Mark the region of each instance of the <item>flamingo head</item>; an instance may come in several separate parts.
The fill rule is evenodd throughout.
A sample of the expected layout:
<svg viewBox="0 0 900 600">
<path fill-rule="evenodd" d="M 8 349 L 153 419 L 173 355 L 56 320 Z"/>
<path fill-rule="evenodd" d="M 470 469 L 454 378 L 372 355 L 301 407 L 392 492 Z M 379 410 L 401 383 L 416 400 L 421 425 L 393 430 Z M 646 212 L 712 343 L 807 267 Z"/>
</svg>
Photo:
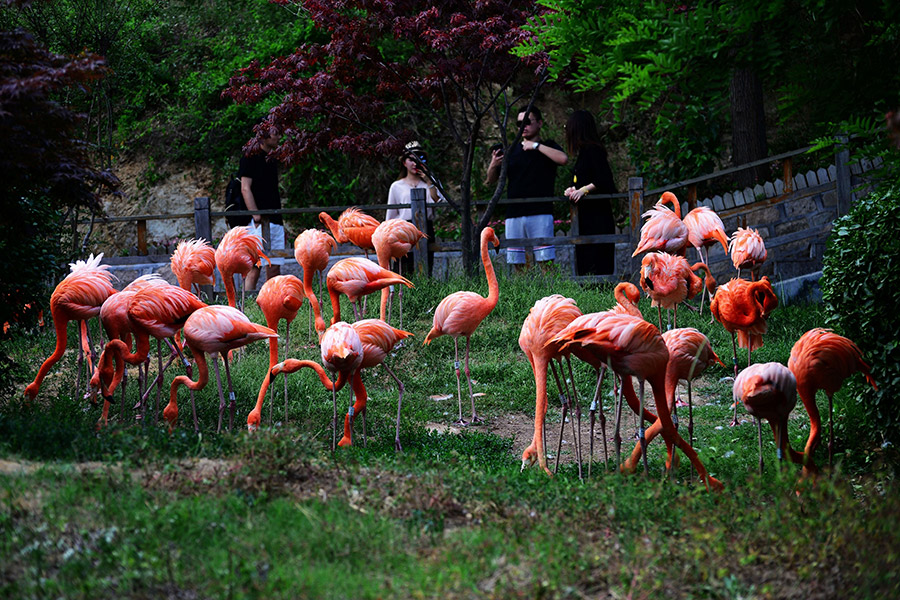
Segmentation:
<svg viewBox="0 0 900 600">
<path fill-rule="evenodd" d="M 260 421 L 260 411 L 255 409 L 248 414 L 247 423 L 248 433 L 253 433 L 259 429 Z"/>
<path fill-rule="evenodd" d="M 24 392 L 24 396 L 27 401 L 32 401 L 36 396 L 39 390 L 39 386 L 35 383 L 31 383 L 25 388 Z"/>
<path fill-rule="evenodd" d="M 170 403 L 164 408 L 163 415 L 165 421 L 167 421 L 169 428 L 169 433 L 172 433 L 176 425 L 178 414 L 178 410 L 177 405 Z"/>
</svg>

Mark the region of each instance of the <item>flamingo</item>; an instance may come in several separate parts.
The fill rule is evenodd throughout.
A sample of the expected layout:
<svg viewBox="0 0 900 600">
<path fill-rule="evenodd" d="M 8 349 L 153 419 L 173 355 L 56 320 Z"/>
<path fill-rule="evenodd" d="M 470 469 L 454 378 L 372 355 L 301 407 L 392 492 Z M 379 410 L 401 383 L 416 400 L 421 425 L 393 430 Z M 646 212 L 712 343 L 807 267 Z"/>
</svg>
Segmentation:
<svg viewBox="0 0 900 600">
<path fill-rule="evenodd" d="M 313 292 L 312 281 L 314 273 L 323 271 L 327 267 L 331 252 L 336 247 L 337 243 L 334 238 L 324 231 L 313 229 L 307 229 L 298 235 L 294 243 L 294 257 L 303 270 L 303 289 L 315 317 L 315 328 L 318 335 L 324 333 L 326 326 L 321 314 L 321 309 L 319 301 Z"/>
<path fill-rule="evenodd" d="M 738 271 L 739 278 L 741 269 L 749 269 L 751 273 L 751 279 L 755 282 L 760 267 L 767 257 L 767 251 L 763 240 L 757 230 L 746 228 L 738 228 L 731 237 L 730 244 L 730 251 L 733 264 Z"/>
<path fill-rule="evenodd" d="M 665 381 L 666 394 L 670 411 L 674 407 L 676 390 L 679 381 L 686 380 L 687 386 L 689 414 L 688 433 L 688 443 L 693 444 L 692 391 L 692 380 L 701 376 L 707 368 L 716 363 L 725 366 L 712 348 L 707 336 L 695 328 L 676 328 L 663 333 L 662 337 L 669 352 Z M 622 467 L 623 472 L 634 472 L 641 457 L 641 447 L 638 443 Z M 662 423 L 658 420 L 646 432 L 647 444 L 661 431 Z M 671 455 L 667 460 L 667 469 L 671 467 Z"/>
<path fill-rule="evenodd" d="M 547 366 L 554 358 L 559 359 L 559 355 L 546 347 L 546 342 L 582 314 L 572 299 L 555 294 L 536 301 L 523 323 L 518 342 L 521 349 L 527 356 L 533 371 L 536 389 L 534 432 L 531 444 L 523 451 L 521 471 L 537 462 L 546 474 L 553 476 L 548 467 L 544 442 L 545 435 L 544 426 L 547 408 Z"/>
<path fill-rule="evenodd" d="M 177 392 L 179 385 L 184 385 L 190 389 L 196 391 L 203 389 L 209 380 L 209 371 L 205 354 L 209 354 L 213 361 L 220 400 L 217 433 L 221 430 L 222 418 L 226 404 L 223 392 L 218 364 L 217 355 L 221 354 L 224 360 L 229 391 L 230 407 L 229 430 L 231 426 L 236 405 L 227 356 L 229 351 L 262 339 L 277 338 L 277 333 L 271 329 L 251 322 L 242 312 L 233 307 L 216 305 L 199 308 L 188 317 L 184 324 L 184 331 L 188 346 L 196 359 L 199 371 L 197 380 L 193 381 L 187 376 L 178 376 L 173 381 L 170 388 L 170 400 L 163 412 L 164 419 L 168 422 L 170 432 L 174 429 L 178 417 Z"/>
<path fill-rule="evenodd" d="M 261 238 L 252 235 L 247 227 L 239 226 L 227 231 L 215 251 L 215 262 L 222 276 L 229 307 L 236 307 L 236 301 L 233 276 L 237 273 L 244 278 L 254 266 L 259 266 L 260 258 L 269 259 L 264 253 Z M 242 288 L 242 301 L 241 306 L 243 306 L 243 285 Z"/>
<path fill-rule="evenodd" d="M 331 325 L 324 333 L 320 342 L 321 355 L 323 364 L 328 370 L 338 373 L 338 381 L 351 381 L 354 395 L 359 395 L 361 382 L 358 373 L 364 358 L 364 350 L 359 335 L 353 327 L 342 321 Z M 336 392 L 339 387 L 336 382 L 332 387 L 333 403 L 334 410 L 332 426 L 332 451 L 336 450 L 337 409 Z M 353 412 L 353 403 L 349 410 Z"/>
<path fill-rule="evenodd" d="M 710 305 L 710 309 L 714 318 L 732 334 L 734 375 L 738 376 L 737 347 L 748 348 L 748 367 L 751 363 L 752 350 L 763 346 L 762 334 L 767 333 L 767 317 L 778 305 L 778 300 L 767 277 L 763 277 L 759 282 L 751 282 L 736 278 L 719 287 Z M 737 425 L 737 403 L 735 403 L 732 426 Z M 737 345 L 735 345 L 735 334 L 737 334 Z"/>
<path fill-rule="evenodd" d="M 642 288 L 652 300 L 652 305 L 658 308 L 659 329 L 662 330 L 661 312 L 663 308 L 675 310 L 674 324 L 677 328 L 677 306 L 685 300 L 695 297 L 703 288 L 704 282 L 708 290 L 715 289 L 715 281 L 704 263 L 696 263 L 691 266 L 684 257 L 661 252 L 650 252 L 643 257 L 640 273 L 640 283 Z M 705 280 L 702 280 L 694 273 L 699 270 L 705 271 Z"/>
<path fill-rule="evenodd" d="M 402 284 L 413 288 L 412 282 L 393 272 L 383 268 L 366 258 L 356 256 L 343 259 L 334 264 L 326 275 L 326 285 L 331 301 L 333 312 L 331 323 L 333 325 L 340 321 L 340 294 L 345 294 L 353 305 L 355 317 L 359 318 L 358 302 L 359 298 L 394 284 Z"/>
<path fill-rule="evenodd" d="M 214 284 L 214 271 L 216 264 L 214 248 L 203 238 L 179 242 L 171 257 L 171 268 L 177 279 L 179 286 L 190 291 L 194 283 L 198 286 Z"/>
<path fill-rule="evenodd" d="M 408 221 L 400 219 L 390 219 L 379 224 L 372 235 L 372 240 L 380 267 L 390 270 L 392 261 L 406 256 L 419 240 L 428 237 Z M 389 292 L 388 288 L 383 288 L 381 292 L 380 319 L 386 321 L 388 297 L 393 295 L 393 290 Z M 402 288 L 399 289 L 400 323 L 402 328 Z"/>
<path fill-rule="evenodd" d="M 708 265 L 708 247 L 714 246 L 717 242 L 721 244 L 726 254 L 728 254 L 728 237 L 725 233 L 723 222 L 714 210 L 708 207 L 701 206 L 692 210 L 684 217 L 683 221 L 688 230 L 688 241 L 696 249 L 700 262 Z M 705 292 L 701 297 L 700 311 L 702 315 Z M 702 253 L 706 249 L 706 256 Z"/>
<path fill-rule="evenodd" d="M 99 316 L 101 324 L 108 338 L 122 340 L 130 350 L 132 344 L 133 327 L 127 311 L 130 303 L 137 291 L 153 285 L 168 285 L 162 278 L 155 274 L 140 276 L 130 283 L 121 291 L 108 297 L 101 306 Z M 114 374 L 111 360 L 99 360 L 98 365 L 99 376 L 100 381 L 110 381 Z M 100 422 L 101 426 L 107 424 L 110 399 L 107 394 L 104 398 L 104 404 Z M 125 389 L 123 384 L 122 391 L 122 411 L 124 414 Z M 125 374 L 123 370 L 123 379 Z"/>
<path fill-rule="evenodd" d="M 372 236 L 379 223 L 377 219 L 354 207 L 350 207 L 345 210 L 336 221 L 323 211 L 319 215 L 319 219 L 329 229 L 336 240 L 340 243 L 350 242 L 364 250 L 368 259 L 368 250 L 375 250 L 372 240 Z"/>
<path fill-rule="evenodd" d="M 467 378 L 472 409 L 472 423 L 483 421 L 476 414 L 469 367 L 470 337 L 481 323 L 492 311 L 498 302 L 499 294 L 499 287 L 491 260 L 488 253 L 488 242 L 492 242 L 495 248 L 499 245 L 499 240 L 493 228 L 487 227 L 481 231 L 480 242 L 481 256 L 489 289 L 487 299 L 472 291 L 460 291 L 450 294 L 441 301 L 435 311 L 432 328 L 424 340 L 425 345 L 444 334 L 453 337 L 455 350 L 455 369 L 458 387 L 459 416 L 458 423 L 465 424 L 462 414 L 458 343 L 459 336 L 465 336 L 466 342 L 465 371 Z"/>
<path fill-rule="evenodd" d="M 640 298 L 640 289 L 632 283 L 628 282 L 620 282 L 615 286 L 613 294 L 617 302 L 616 306 L 611 310 L 624 313 L 643 318 L 643 316 L 637 305 Z"/>
<path fill-rule="evenodd" d="M 641 216 L 648 219 L 641 228 L 641 239 L 632 256 L 636 256 L 643 252 L 655 250 L 684 255 L 688 242 L 689 230 L 681 219 L 681 210 L 679 202 L 674 194 L 668 191 L 663 193 L 659 201 L 649 210 Z M 673 206 L 674 212 L 665 208 L 665 203 L 669 203 Z"/>
<path fill-rule="evenodd" d="M 796 387 L 797 383 L 793 373 L 785 366 L 776 362 L 754 364 L 742 371 L 733 383 L 733 399 L 735 403 L 742 401 L 748 413 L 756 418 L 759 432 L 759 473 L 763 472 L 762 438 L 761 419 L 767 419 L 772 429 L 776 440 L 777 454 L 779 461 L 784 459 L 785 449 L 792 461 L 803 464 L 803 455 L 793 450 L 789 444 L 787 428 L 788 416 L 796 405 L 797 397 Z"/>
<path fill-rule="evenodd" d="M 278 374 L 286 375 L 297 371 L 305 367 L 313 369 L 327 390 L 332 391 L 336 388 L 338 390 L 345 384 L 341 378 L 336 383 L 331 380 L 323 367 L 316 362 L 308 360 L 287 359 L 270 368 L 262 383 L 255 408 L 248 414 L 247 423 L 249 432 L 254 432 L 259 428 L 262 408 L 267 391 L 273 380 Z"/>
<path fill-rule="evenodd" d="M 601 362 L 608 362 L 612 370 L 623 377 L 623 387 L 632 387 L 631 376 L 648 381 L 652 390 L 662 434 L 667 446 L 676 445 L 686 454 L 708 489 L 717 490 L 723 489 L 722 483 L 710 476 L 691 445 L 678 434 L 671 417 L 665 391 L 665 376 L 668 359 L 668 352 L 664 340 L 655 326 L 635 316 L 622 314 L 610 313 L 597 322 L 597 327 L 582 329 L 566 340 L 566 346 L 580 346 L 591 353 Z M 559 341 L 559 335 L 551 343 Z"/>
<path fill-rule="evenodd" d="M 820 441 L 821 422 L 815 398 L 818 390 L 825 390 L 829 403 L 829 440 L 828 444 L 829 466 L 833 463 L 833 421 L 832 416 L 833 396 L 841 387 L 845 379 L 857 371 L 862 372 L 867 382 L 876 390 L 878 389 L 869 367 L 863 359 L 862 353 L 854 342 L 827 329 L 816 328 L 804 333 L 793 346 L 788 363 L 788 367 L 796 377 L 798 393 L 810 417 L 810 432 L 804 451 L 805 458 L 808 466 L 812 464 L 812 457 Z"/>
<path fill-rule="evenodd" d="M 266 281 L 261 288 L 256 301 L 263 313 L 268 327 L 276 331 L 280 320 L 286 320 L 285 346 L 284 355 L 289 354 L 290 332 L 290 326 L 301 306 L 304 296 L 304 290 L 302 282 L 296 277 L 292 275 L 278 275 Z M 269 369 L 278 363 L 278 338 L 269 338 L 270 350 Z M 287 379 L 285 374 L 284 380 L 285 424 L 288 419 L 288 402 Z"/>
<path fill-rule="evenodd" d="M 206 305 L 190 291 L 165 283 L 145 287 L 136 291 L 129 303 L 127 313 L 136 341 L 134 353 L 122 340 L 113 339 L 108 342 L 101 356 L 100 363 L 105 364 L 107 360 L 117 360 L 120 367 L 117 367 L 115 377 L 104 395 L 110 396 L 123 376 L 124 362 L 135 365 L 139 364 L 147 359 L 149 352 L 149 336 L 157 338 L 159 369 L 155 385 L 161 385 L 165 369 L 160 351 L 162 339 L 173 338 L 191 314 Z M 104 374 L 99 369 L 92 379 L 92 384 L 96 387 L 101 385 L 100 377 Z M 191 369 L 189 364 L 175 343 L 175 350 L 181 358 L 186 369 Z M 142 408 L 152 386 L 145 391 L 140 402 Z M 200 428 L 194 411 L 195 429 Z M 109 358 L 104 357 L 109 353 Z"/>
<path fill-rule="evenodd" d="M 338 445 L 343 446 L 352 444 L 352 433 L 353 421 L 356 415 L 362 414 L 364 419 L 367 400 L 367 393 L 361 381 L 356 381 L 360 376 L 360 370 L 374 367 L 381 364 L 398 385 L 398 408 L 395 435 L 395 451 L 402 451 L 399 435 L 400 418 L 404 386 L 402 382 L 384 361 L 397 343 L 414 334 L 393 327 L 379 319 L 367 319 L 350 324 L 357 333 L 363 348 L 363 359 L 354 378 L 354 391 L 359 391 L 351 411 L 345 416 L 344 429 L 344 435 Z"/>
<path fill-rule="evenodd" d="M 50 308 L 56 334 L 56 345 L 53 353 L 43 362 L 34 379 L 24 390 L 24 396 L 29 402 L 36 397 L 43 381 L 52 366 L 60 360 L 65 352 L 67 344 L 67 326 L 69 321 L 78 321 L 81 331 L 81 344 L 79 348 L 78 369 L 80 373 L 83 357 L 83 351 L 87 350 L 90 369 L 90 348 L 86 321 L 98 315 L 104 301 L 116 292 L 111 283 L 111 275 L 108 265 L 100 265 L 103 255 L 101 253 L 95 257 L 92 253 L 86 261 L 79 260 L 70 264 L 70 273 L 55 287 L 50 300 Z M 76 396 L 78 393 L 78 380 L 76 380 Z"/>
</svg>

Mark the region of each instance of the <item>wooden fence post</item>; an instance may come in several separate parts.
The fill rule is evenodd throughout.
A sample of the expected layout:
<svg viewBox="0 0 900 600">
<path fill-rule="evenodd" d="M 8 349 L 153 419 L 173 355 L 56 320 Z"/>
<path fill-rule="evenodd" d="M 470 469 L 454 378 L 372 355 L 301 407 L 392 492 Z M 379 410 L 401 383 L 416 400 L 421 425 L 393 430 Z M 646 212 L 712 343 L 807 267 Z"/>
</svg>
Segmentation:
<svg viewBox="0 0 900 600">
<path fill-rule="evenodd" d="M 428 190 L 421 188 L 414 188 L 410 190 L 410 200 L 413 220 L 413 224 L 422 232 L 427 232 L 426 195 Z M 413 249 L 414 270 L 418 276 L 428 275 L 427 244 L 431 241 L 424 238 L 419 240 Z"/>
<path fill-rule="evenodd" d="M 641 214 L 643 213 L 644 193 L 644 185 L 643 178 L 639 177 L 629 177 L 628 180 L 630 227 L 630 253 L 638 246 L 640 240 Z M 638 271 L 640 267 L 640 258 L 636 257 L 630 257 L 630 270 L 632 273 Z"/>
<path fill-rule="evenodd" d="M 839 134 L 837 138 L 835 157 L 836 174 L 837 212 L 838 217 L 845 215 L 849 212 L 851 196 L 851 173 L 849 163 L 849 146 L 848 148 L 849 137 L 845 134 Z"/>
<path fill-rule="evenodd" d="M 198 197 L 194 199 L 194 211 L 195 237 L 199 239 L 204 239 L 212 244 L 210 208 L 210 201 L 208 197 Z"/>
<path fill-rule="evenodd" d="M 137 235 L 138 255 L 148 255 L 147 246 L 147 223 L 145 219 L 137 220 Z"/>
<path fill-rule="evenodd" d="M 194 199 L 194 212 L 195 238 L 199 239 L 203 239 L 212 244 L 210 206 L 210 201 L 208 197 L 198 197 Z M 214 301 L 214 286 L 207 285 L 201 287 L 201 297 L 205 294 L 208 301 Z"/>
</svg>

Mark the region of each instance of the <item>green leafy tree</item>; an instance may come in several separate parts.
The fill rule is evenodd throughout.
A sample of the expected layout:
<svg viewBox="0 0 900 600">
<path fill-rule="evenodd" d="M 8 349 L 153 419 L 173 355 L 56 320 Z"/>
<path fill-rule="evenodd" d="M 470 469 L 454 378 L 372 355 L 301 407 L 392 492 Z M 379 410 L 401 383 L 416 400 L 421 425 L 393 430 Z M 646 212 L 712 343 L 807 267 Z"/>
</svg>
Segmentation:
<svg viewBox="0 0 900 600">
<path fill-rule="evenodd" d="M 612 104 L 617 122 L 629 133 L 632 154 L 643 173 L 659 183 L 707 171 L 719 163 L 726 132 L 731 135 L 730 163 L 736 165 L 764 157 L 771 142 L 768 131 L 775 125 L 790 148 L 797 146 L 797 135 L 807 138 L 823 133 L 817 125 L 888 108 L 900 80 L 898 72 L 878 65 L 896 64 L 900 54 L 895 13 L 887 3 L 807 0 L 795 2 L 746 3 L 702 1 L 690 4 L 653 0 L 635 3 L 616 0 L 601 6 L 582 0 L 538 0 L 549 12 L 530 26 L 536 34 L 516 50 L 522 56 L 549 51 L 553 76 L 567 80 L 576 90 L 604 92 Z"/>
</svg>

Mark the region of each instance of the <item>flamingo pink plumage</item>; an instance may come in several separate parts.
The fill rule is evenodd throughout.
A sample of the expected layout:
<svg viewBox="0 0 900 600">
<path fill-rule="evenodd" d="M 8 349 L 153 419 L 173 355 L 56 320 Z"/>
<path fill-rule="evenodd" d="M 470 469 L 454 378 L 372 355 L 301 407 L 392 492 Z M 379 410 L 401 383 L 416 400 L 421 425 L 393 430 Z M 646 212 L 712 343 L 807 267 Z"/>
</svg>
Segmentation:
<svg viewBox="0 0 900 600">
<path fill-rule="evenodd" d="M 358 332 L 346 322 L 340 321 L 327 328 L 320 341 L 320 347 L 322 362 L 327 369 L 338 374 L 339 380 L 350 381 L 354 396 L 358 395 L 358 386 L 362 383 L 357 373 L 361 367 L 364 356 L 364 350 Z M 334 385 L 332 389 L 334 414 L 333 419 L 332 451 L 336 450 L 336 434 L 338 425 L 336 393 L 338 386 Z"/>
<path fill-rule="evenodd" d="M 187 376 L 179 376 L 174 379 L 170 388 L 170 400 L 163 412 L 164 419 L 168 422 L 170 431 L 175 427 L 178 415 L 177 398 L 177 389 L 181 384 L 195 391 L 201 390 L 209 382 L 209 372 L 205 354 L 209 354 L 214 361 L 220 401 L 217 432 L 221 430 L 222 417 L 226 404 L 222 389 L 218 366 L 217 355 L 221 354 L 224 359 L 231 403 L 229 425 L 230 429 L 236 404 L 230 374 L 227 355 L 229 351 L 260 340 L 277 337 L 277 333 L 271 329 L 251 322 L 243 313 L 234 307 L 218 306 L 205 306 L 193 312 L 184 323 L 184 332 L 187 343 L 193 354 L 198 366 L 198 379 L 193 381 Z"/>
<path fill-rule="evenodd" d="M 778 362 L 771 362 L 751 365 L 740 373 L 733 383 L 733 399 L 735 403 L 742 401 L 748 413 L 756 418 L 759 432 L 759 472 L 763 471 L 761 419 L 767 419 L 775 436 L 778 459 L 783 460 L 786 449 L 789 459 L 799 464 L 803 464 L 803 455 L 795 451 L 790 447 L 787 428 L 788 416 L 795 406 L 797 399 L 795 377 L 788 368 Z"/>
<path fill-rule="evenodd" d="M 108 265 L 101 265 L 103 254 L 95 256 L 91 254 L 87 261 L 80 260 L 70 264 L 70 272 L 55 288 L 50 300 L 50 308 L 56 334 L 56 345 L 54 351 L 42 364 L 34 380 L 24 389 L 24 396 L 29 400 L 33 400 L 39 392 L 42 382 L 53 365 L 61 359 L 65 352 L 67 344 L 67 326 L 69 321 L 74 320 L 78 321 L 81 329 L 81 342 L 79 354 L 79 367 L 82 352 L 86 349 L 90 361 L 90 351 L 87 335 L 86 321 L 98 315 L 104 301 L 116 292 L 111 283 L 111 276 Z"/>
<path fill-rule="evenodd" d="M 683 255 L 688 244 L 688 229 L 681 219 L 681 212 L 680 205 L 675 195 L 670 192 L 664 192 L 655 206 L 641 216 L 648 219 L 641 228 L 641 240 L 631 256 L 636 256 L 641 253 L 654 250 Z M 673 206 L 674 212 L 665 208 L 666 202 Z"/>
<path fill-rule="evenodd" d="M 261 238 L 252 235 L 247 227 L 236 227 L 225 233 L 215 252 L 215 262 L 222 276 L 229 307 L 236 307 L 236 300 L 233 276 L 238 273 L 244 278 L 254 266 L 260 266 L 260 258 L 269 259 L 264 253 Z"/>
<path fill-rule="evenodd" d="M 690 265 L 684 257 L 661 252 L 650 252 L 643 257 L 640 273 L 640 283 L 642 288 L 652 300 L 652 305 L 658 308 L 659 327 L 662 331 L 661 312 L 663 308 L 675 310 L 674 324 L 677 328 L 677 306 L 685 300 L 693 298 L 703 289 L 704 283 L 711 292 L 716 283 L 705 264 L 697 263 Z M 705 271 L 705 280 L 701 279 L 694 273 L 699 270 Z"/>
<path fill-rule="evenodd" d="M 285 355 L 289 354 L 290 326 L 302 305 L 304 297 L 304 290 L 302 282 L 296 277 L 292 275 L 279 275 L 265 281 L 255 301 L 263 312 L 268 327 L 277 332 L 280 320 L 286 320 L 285 347 Z M 278 364 L 278 338 L 269 338 L 270 356 L 269 369 Z M 284 380 L 285 422 L 288 418 L 288 402 L 286 374 Z"/>
<path fill-rule="evenodd" d="M 377 219 L 354 207 L 350 207 L 345 210 L 336 221 L 323 211 L 319 215 L 320 221 L 328 227 L 335 239 L 340 243 L 350 242 L 364 250 L 368 258 L 368 250 L 375 250 L 372 240 L 372 236 L 379 223 Z"/>
<path fill-rule="evenodd" d="M 665 377 L 668 360 L 668 351 L 665 343 L 656 327 L 638 317 L 611 313 L 599 320 L 595 328 L 582 330 L 564 340 L 567 346 L 579 345 L 588 350 L 603 363 L 608 362 L 613 370 L 623 377 L 623 387 L 631 387 L 631 375 L 648 381 L 653 391 L 658 417 L 661 421 L 661 432 L 668 446 L 674 444 L 686 454 L 708 489 L 722 490 L 722 483 L 709 475 L 693 448 L 678 433 L 674 426 L 668 406 L 665 390 Z M 559 335 L 550 342 L 557 342 Z"/>
<path fill-rule="evenodd" d="M 487 227 L 481 231 L 480 242 L 481 256 L 489 289 L 486 299 L 473 291 L 461 291 L 450 294 L 439 303 L 434 315 L 432 328 L 424 340 L 425 345 L 444 334 L 453 337 L 455 350 L 455 368 L 458 386 L 459 422 L 463 424 L 461 402 L 461 390 L 459 366 L 458 337 L 465 336 L 466 343 L 465 371 L 467 378 L 472 409 L 472 422 L 481 422 L 475 411 L 474 396 L 472 396 L 469 362 L 470 337 L 487 315 L 491 313 L 499 300 L 499 287 L 488 251 L 488 243 L 491 242 L 496 248 L 499 244 L 499 240 L 492 228 Z"/>
<path fill-rule="evenodd" d="M 331 267 L 326 276 L 326 285 L 331 301 L 333 311 L 332 326 L 340 320 L 340 294 L 346 295 L 354 307 L 357 319 L 359 317 L 357 303 L 360 297 L 380 290 L 390 285 L 402 284 L 413 288 L 413 284 L 409 280 L 393 272 L 383 268 L 366 258 L 356 256 L 340 260 Z"/>
<path fill-rule="evenodd" d="M 833 457 L 833 428 L 832 424 L 833 396 L 841 387 L 844 381 L 855 372 L 861 372 L 867 381 L 874 389 L 878 389 L 869 366 L 863 359 L 862 352 L 854 342 L 827 329 L 815 328 L 802 335 L 792 348 L 788 364 L 797 381 L 797 390 L 810 418 L 810 432 L 805 448 L 804 453 L 808 469 L 812 463 L 813 455 L 820 442 L 821 421 L 815 398 L 818 390 L 824 390 L 829 400 L 829 433 L 828 452 L 830 465 Z"/>
<path fill-rule="evenodd" d="M 522 469 L 537 462 L 547 475 L 553 475 L 548 467 L 544 441 L 545 435 L 544 426 L 548 402 L 547 397 L 547 371 L 550 361 L 559 356 L 545 346 L 547 342 L 581 314 L 573 299 L 554 294 L 537 301 L 523 323 L 518 342 L 521 349 L 527 356 L 533 371 L 536 389 L 534 432 L 532 442 L 522 453 Z"/>
<path fill-rule="evenodd" d="M 316 362 L 308 360 L 287 359 L 270 368 L 262 383 L 254 409 L 248 414 L 247 423 L 249 432 L 255 431 L 260 427 L 261 412 L 267 391 L 275 377 L 279 374 L 286 375 L 297 371 L 305 367 L 313 369 L 326 389 L 330 391 L 335 389 L 339 390 L 344 384 L 344 379 L 339 377 L 338 382 L 332 382 L 324 368 Z"/>
<path fill-rule="evenodd" d="M 326 270 L 330 256 L 337 244 L 333 237 L 324 231 L 316 229 L 307 229 L 298 235 L 294 243 L 294 257 L 303 270 L 303 289 L 315 316 L 315 329 L 319 335 L 325 332 L 326 326 L 321 313 L 320 303 L 314 293 L 312 286 L 313 274 Z"/>
<path fill-rule="evenodd" d="M 687 381 L 689 414 L 688 433 L 688 443 L 693 444 L 692 393 L 691 384 L 692 380 L 701 376 L 707 368 L 717 363 L 725 366 L 712 348 L 707 336 L 695 328 L 676 328 L 663 333 L 662 337 L 669 352 L 669 357 L 666 368 L 665 389 L 670 411 L 674 408 L 677 383 L 682 380 Z M 641 447 L 638 443 L 622 467 L 623 471 L 630 472 L 635 470 L 641 457 Z M 661 431 L 662 424 L 659 420 L 646 430 L 647 444 Z M 667 469 L 671 467 L 672 458 L 671 449 L 667 460 Z"/>
<path fill-rule="evenodd" d="M 709 253 L 708 248 L 720 242 L 724 251 L 728 255 L 728 237 L 725 233 L 722 219 L 710 208 L 703 205 L 692 210 L 684 217 L 683 221 L 688 230 L 688 241 L 696 249 L 700 262 L 709 265 Z M 711 292 L 701 292 L 701 298 L 700 311 L 702 315 L 704 297 L 708 294 L 712 298 Z M 707 254 L 704 256 L 704 249 Z"/>
<path fill-rule="evenodd" d="M 345 416 L 344 427 L 344 435 L 338 445 L 343 447 L 352 443 L 352 429 L 355 416 L 365 413 L 367 401 L 367 393 L 362 381 L 356 381 L 360 376 L 359 371 L 381 364 L 398 385 L 398 408 L 395 433 L 395 448 L 398 452 L 402 449 L 399 438 L 400 418 L 404 387 L 402 382 L 384 361 L 398 342 L 414 334 L 393 327 L 379 319 L 365 319 L 350 325 L 357 332 L 363 349 L 363 359 L 353 381 L 355 396 L 354 408 Z"/>
<path fill-rule="evenodd" d="M 758 271 L 767 256 L 767 252 L 763 239 L 757 230 L 739 227 L 732 236 L 730 242 L 730 253 L 733 264 L 738 271 L 738 278 L 742 269 L 750 269 L 752 280 L 756 281 Z"/>
<path fill-rule="evenodd" d="M 389 219 L 379 224 L 372 235 L 371 239 L 377 255 L 379 265 L 383 268 L 390 269 L 394 259 L 401 259 L 417 244 L 419 240 L 428 237 L 410 222 L 402 219 Z M 387 307 L 389 296 L 393 295 L 387 288 L 383 288 L 381 293 L 380 316 L 381 320 L 387 321 Z M 399 291 L 400 315 L 400 322 L 402 327 L 402 287 Z"/>
<path fill-rule="evenodd" d="M 750 282 L 736 277 L 718 288 L 710 306 L 713 317 L 719 322 L 732 334 L 734 375 L 738 376 L 737 347 L 748 348 L 748 367 L 751 362 L 752 351 L 764 345 L 762 335 L 767 332 L 767 317 L 778 305 L 778 300 L 767 277 L 763 277 L 760 281 Z M 737 425 L 737 403 L 735 409 L 732 425 Z M 735 344 L 735 334 L 737 334 L 737 344 Z"/>
<path fill-rule="evenodd" d="M 640 299 L 640 289 L 632 283 L 628 282 L 620 282 L 615 287 L 613 293 L 617 303 L 611 310 L 618 313 L 624 313 L 643 318 L 643 315 L 638 307 L 638 303 Z"/>
<path fill-rule="evenodd" d="M 179 242 L 171 257 L 171 268 L 177 279 L 180 287 L 190 291 L 194 283 L 198 286 L 214 284 L 214 272 L 216 264 L 215 257 L 215 249 L 203 238 Z"/>
</svg>

